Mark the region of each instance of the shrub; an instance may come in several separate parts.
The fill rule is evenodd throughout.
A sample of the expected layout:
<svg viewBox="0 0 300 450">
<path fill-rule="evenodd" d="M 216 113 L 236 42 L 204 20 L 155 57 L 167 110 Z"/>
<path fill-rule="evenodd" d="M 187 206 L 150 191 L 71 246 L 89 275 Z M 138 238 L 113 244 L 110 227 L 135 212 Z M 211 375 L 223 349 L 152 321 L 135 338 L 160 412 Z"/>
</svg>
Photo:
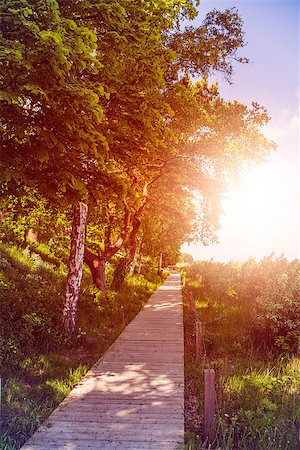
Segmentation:
<svg viewBox="0 0 300 450">
<path fill-rule="evenodd" d="M 206 356 L 203 362 L 195 362 L 194 356 L 195 330 L 195 314 L 185 314 L 186 371 L 186 386 L 188 429 L 194 436 L 190 432 L 186 449 L 259 449 L 270 450 L 298 448 L 297 438 L 300 419 L 300 359 L 290 354 L 295 353 L 300 327 L 300 290 L 300 261 L 288 262 L 284 257 L 276 258 L 271 256 L 258 262 L 250 260 L 243 264 L 204 262 L 193 264 L 187 271 L 187 286 L 185 290 L 185 298 L 188 302 L 187 290 L 191 290 L 196 301 L 196 314 L 203 323 Z M 217 430 L 215 440 L 211 442 L 203 436 L 203 367 L 215 368 L 217 384 Z"/>
<path fill-rule="evenodd" d="M 187 282 L 197 302 L 202 305 L 202 314 L 205 314 L 207 325 L 211 330 L 222 322 L 222 335 L 226 338 L 227 344 L 243 341 L 262 349 L 292 351 L 296 350 L 300 327 L 300 261 L 288 262 L 284 257 L 274 258 L 272 255 L 257 262 L 252 259 L 242 264 L 233 262 L 225 264 L 208 261 L 192 264 L 187 270 Z M 211 339 L 218 340 L 217 333 Z M 210 320 L 210 311 L 213 315 Z"/>
<path fill-rule="evenodd" d="M 274 273 L 272 277 L 268 279 L 266 285 L 256 299 L 256 307 L 254 313 L 254 318 L 255 330 L 259 331 L 260 336 L 263 336 L 264 340 L 276 345 L 283 350 L 296 350 L 300 332 L 300 261 L 294 261 L 290 263 L 283 259 L 279 269 Z"/>
</svg>

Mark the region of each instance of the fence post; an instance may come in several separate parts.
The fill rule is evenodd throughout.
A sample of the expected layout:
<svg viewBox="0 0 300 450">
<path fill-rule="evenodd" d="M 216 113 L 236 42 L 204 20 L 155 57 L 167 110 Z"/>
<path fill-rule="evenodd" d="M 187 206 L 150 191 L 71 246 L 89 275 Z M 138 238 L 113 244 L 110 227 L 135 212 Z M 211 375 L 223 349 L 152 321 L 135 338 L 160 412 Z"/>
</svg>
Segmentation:
<svg viewBox="0 0 300 450">
<path fill-rule="evenodd" d="M 195 343 L 196 353 L 195 351 L 196 357 L 196 361 L 199 361 L 203 355 L 203 332 L 202 325 L 201 321 L 197 320 L 196 323 L 196 330 Z"/>
<path fill-rule="evenodd" d="M 2 379 L 0 375 L 0 434 L 2 430 L 2 403 L 1 399 L 2 401 Z"/>
<path fill-rule="evenodd" d="M 215 422 L 216 404 L 215 381 L 215 373 L 214 369 L 205 369 L 204 372 L 204 430 L 205 434 L 210 440 L 213 439 L 215 431 Z"/>
</svg>

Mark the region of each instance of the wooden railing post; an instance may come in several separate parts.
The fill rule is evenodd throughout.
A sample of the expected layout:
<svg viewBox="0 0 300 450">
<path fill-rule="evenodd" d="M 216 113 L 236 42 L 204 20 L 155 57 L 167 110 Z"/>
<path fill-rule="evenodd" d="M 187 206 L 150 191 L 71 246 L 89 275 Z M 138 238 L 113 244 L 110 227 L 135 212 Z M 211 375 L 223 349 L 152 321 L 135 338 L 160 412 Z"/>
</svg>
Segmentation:
<svg viewBox="0 0 300 450">
<path fill-rule="evenodd" d="M 196 326 L 195 345 L 195 349 L 196 361 L 198 361 L 202 358 L 203 354 L 203 336 L 202 325 L 201 321 L 197 320 L 196 322 Z"/>
<path fill-rule="evenodd" d="M 204 430 L 205 434 L 210 440 L 213 439 L 215 431 L 215 422 L 216 404 L 215 381 L 215 373 L 214 369 L 205 369 L 204 372 Z"/>
<path fill-rule="evenodd" d="M 0 434 L 2 430 L 2 401 L 1 403 L 2 397 L 2 379 L 0 375 Z"/>
</svg>

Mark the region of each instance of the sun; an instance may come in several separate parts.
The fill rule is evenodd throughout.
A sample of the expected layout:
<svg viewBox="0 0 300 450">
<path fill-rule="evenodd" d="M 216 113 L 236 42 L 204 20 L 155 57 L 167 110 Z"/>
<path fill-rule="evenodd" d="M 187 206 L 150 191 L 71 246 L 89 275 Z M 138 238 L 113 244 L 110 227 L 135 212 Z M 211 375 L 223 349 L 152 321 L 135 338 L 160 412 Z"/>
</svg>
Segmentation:
<svg viewBox="0 0 300 450">
<path fill-rule="evenodd" d="M 206 246 L 200 243 L 189 244 L 184 245 L 181 251 L 191 254 L 194 258 L 200 260 L 213 258 L 218 261 L 238 260 L 243 261 L 253 257 L 260 259 L 273 253 L 278 256 L 283 254 L 290 260 L 300 257 L 299 238 L 299 216 L 300 196 L 297 173 L 297 168 L 278 159 L 272 161 L 245 171 L 242 175 L 240 182 L 229 190 L 222 203 L 223 212 L 220 218 L 220 227 L 217 233 L 219 243 Z"/>
<path fill-rule="evenodd" d="M 226 222 L 231 221 L 231 226 L 243 232 L 243 235 L 254 243 L 265 240 L 274 242 L 274 252 L 281 237 L 282 229 L 282 225 L 287 226 L 285 212 L 286 208 L 290 201 L 290 191 L 288 188 L 288 182 L 283 178 L 280 166 L 273 164 L 265 164 L 265 165 L 254 168 L 244 173 L 238 186 L 230 190 L 223 204 L 224 211 L 226 215 Z"/>
</svg>

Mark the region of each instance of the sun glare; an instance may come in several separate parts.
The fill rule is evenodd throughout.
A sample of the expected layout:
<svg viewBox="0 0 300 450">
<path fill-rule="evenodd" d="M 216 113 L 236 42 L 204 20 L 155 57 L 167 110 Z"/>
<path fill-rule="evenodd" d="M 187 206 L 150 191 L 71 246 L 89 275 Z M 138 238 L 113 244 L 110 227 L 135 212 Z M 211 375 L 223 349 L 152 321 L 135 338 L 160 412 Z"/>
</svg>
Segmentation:
<svg viewBox="0 0 300 450">
<path fill-rule="evenodd" d="M 262 248 L 267 248 L 268 243 L 269 252 L 275 252 L 284 250 L 283 242 L 289 235 L 291 226 L 297 219 L 297 213 L 295 210 L 295 217 L 291 216 L 292 204 L 297 205 L 298 201 L 297 196 L 297 187 L 290 186 L 293 179 L 287 172 L 285 177 L 282 176 L 283 172 L 281 166 L 274 164 L 266 164 L 266 165 L 255 168 L 245 173 L 241 180 L 240 184 L 229 192 L 223 203 L 224 215 L 222 221 L 224 226 L 231 229 L 231 235 L 243 235 L 246 241 L 244 244 L 246 248 L 252 243 L 253 247 L 252 252 L 254 256 L 260 256 Z M 253 248 L 257 244 L 257 249 Z"/>
<path fill-rule="evenodd" d="M 274 221 L 278 220 L 278 206 L 283 202 L 284 193 L 281 186 L 275 171 L 271 172 L 265 169 L 256 169 L 244 174 L 240 184 L 236 188 L 231 190 L 224 202 L 224 210 L 227 216 L 229 210 L 233 212 L 236 220 L 236 226 L 242 226 L 252 230 L 266 228 L 269 233 L 274 225 Z"/>
<path fill-rule="evenodd" d="M 260 259 L 273 253 L 277 256 L 283 254 L 290 260 L 300 257 L 299 240 L 299 192 L 297 168 L 282 161 L 273 161 L 246 171 L 241 178 L 240 183 L 230 190 L 222 203 L 223 213 L 220 219 L 220 228 L 217 234 L 219 243 L 210 245 L 206 247 L 199 243 L 183 246 L 181 251 L 189 253 L 196 259 L 213 259 L 218 261 L 245 260 L 253 257 Z"/>
</svg>

